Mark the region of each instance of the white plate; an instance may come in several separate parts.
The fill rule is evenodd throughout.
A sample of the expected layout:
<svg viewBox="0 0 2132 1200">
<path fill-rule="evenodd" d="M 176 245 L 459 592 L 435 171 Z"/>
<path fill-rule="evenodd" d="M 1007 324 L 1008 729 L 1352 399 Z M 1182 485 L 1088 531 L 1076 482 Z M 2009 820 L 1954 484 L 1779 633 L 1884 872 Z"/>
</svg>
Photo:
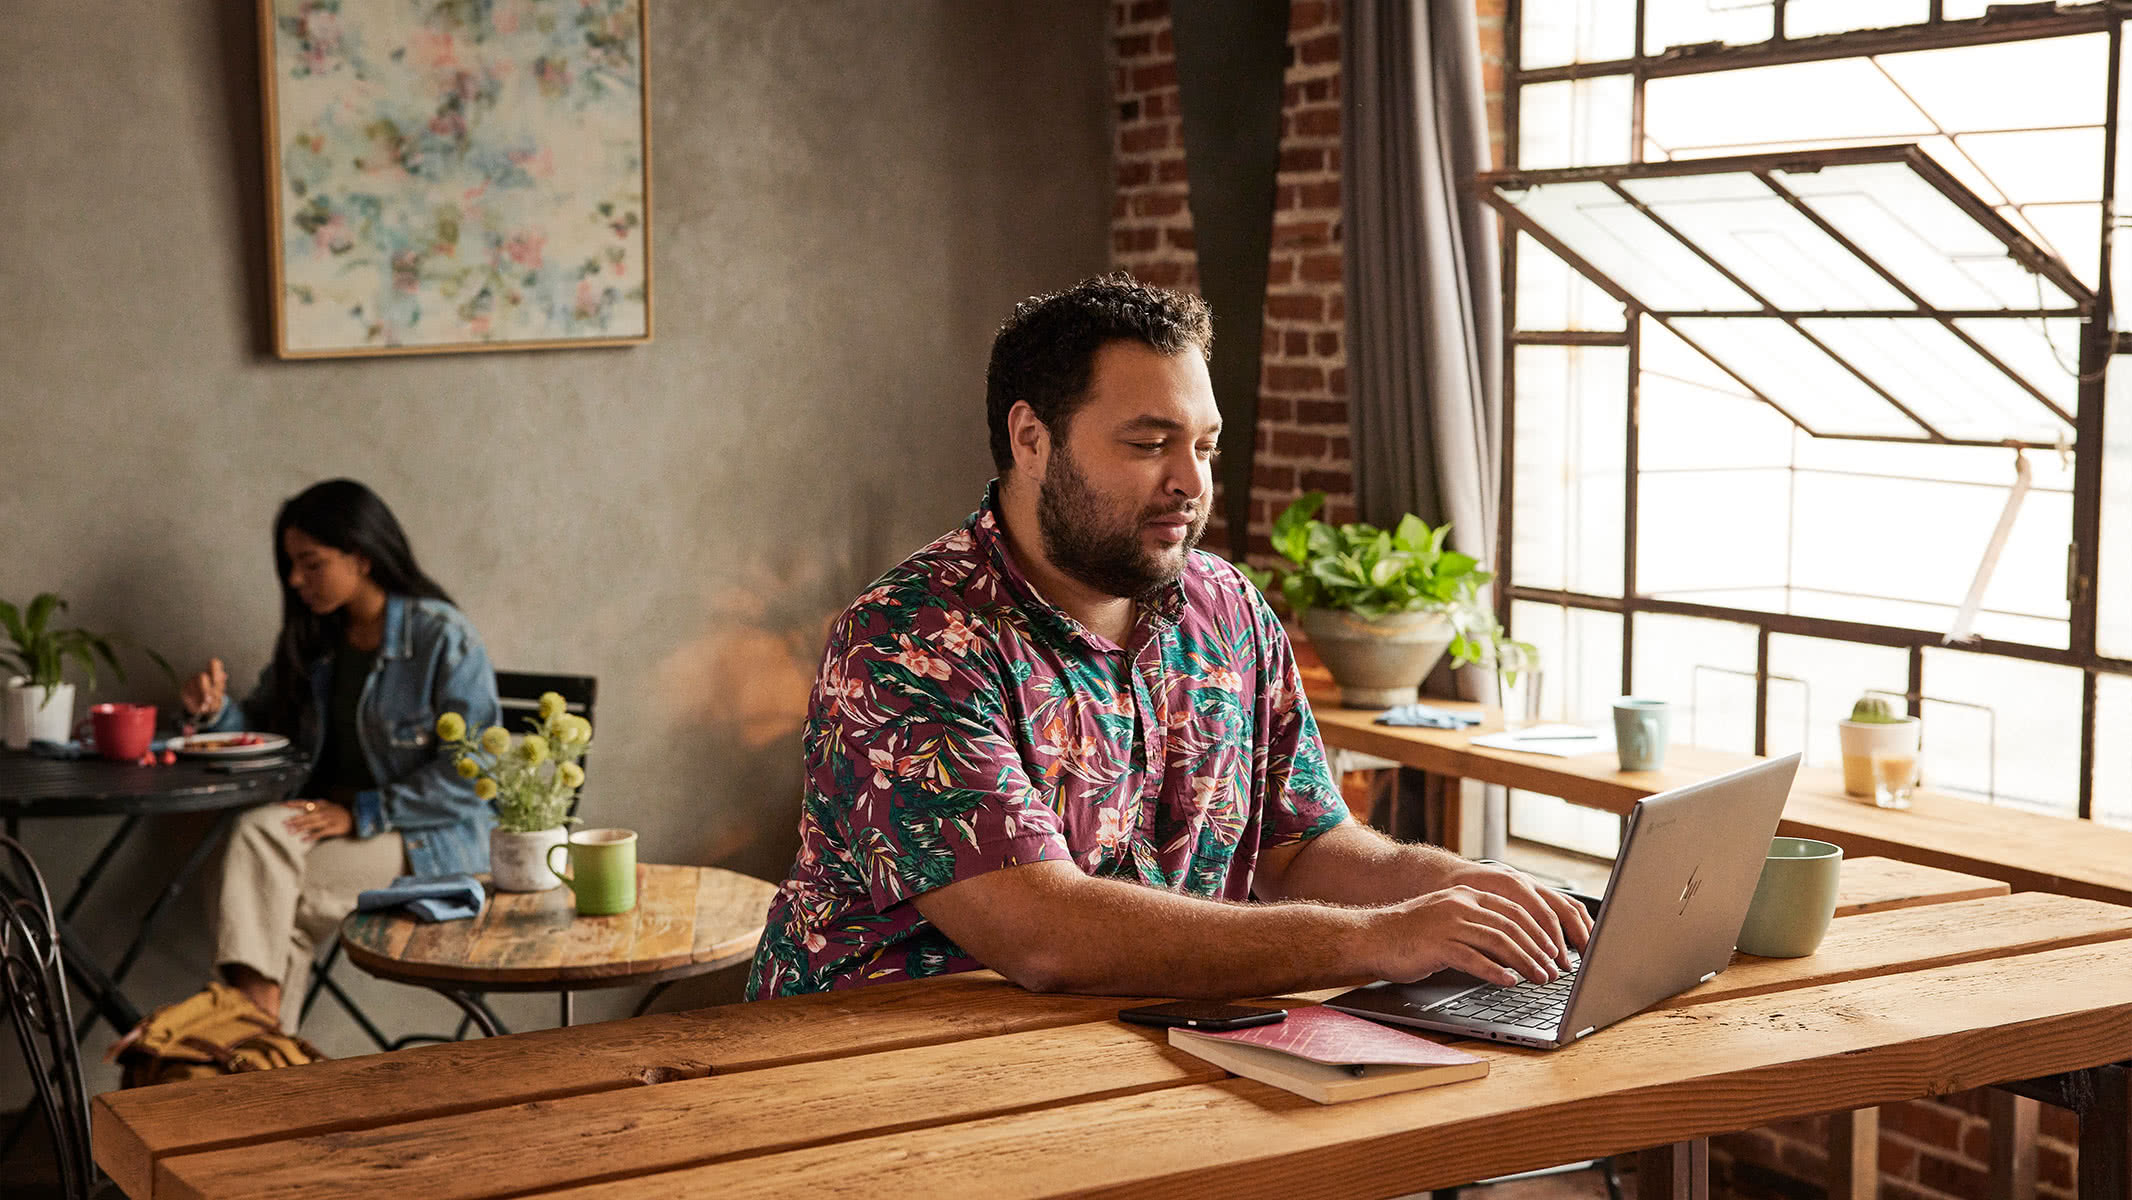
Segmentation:
<svg viewBox="0 0 2132 1200">
<path fill-rule="evenodd" d="M 203 758 L 234 758 L 249 757 L 279 752 L 287 749 L 289 742 L 285 736 L 269 733 L 218 732 L 171 738 L 167 746 L 181 756 Z M 237 745 L 225 745 L 233 739 L 254 737 L 260 739 L 256 743 Z"/>
</svg>

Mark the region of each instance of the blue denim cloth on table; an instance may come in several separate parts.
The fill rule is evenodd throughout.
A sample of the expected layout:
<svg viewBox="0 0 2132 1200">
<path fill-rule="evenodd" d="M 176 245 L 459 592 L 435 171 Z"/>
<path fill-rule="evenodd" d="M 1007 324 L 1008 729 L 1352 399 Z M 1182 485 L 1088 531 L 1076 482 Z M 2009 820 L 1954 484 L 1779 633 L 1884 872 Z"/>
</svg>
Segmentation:
<svg viewBox="0 0 2132 1200">
<path fill-rule="evenodd" d="M 357 706 L 357 740 L 377 786 L 354 795 L 354 836 L 365 839 L 395 829 L 403 834 L 409 868 L 420 877 L 484 871 L 488 868 L 488 835 L 494 821 L 489 805 L 475 797 L 471 781 L 457 775 L 451 755 L 440 753 L 433 725 L 443 711 L 459 712 L 472 730 L 502 722 L 493 668 L 477 633 L 459 610 L 442 601 L 391 594 L 387 599 L 380 648 Z M 324 747 L 333 658 L 328 654 L 309 665 L 309 704 L 301 706 L 301 726 L 290 735 L 293 748 L 317 762 Z M 243 702 L 229 702 L 201 731 L 264 730 L 275 703 L 271 663 Z"/>
<path fill-rule="evenodd" d="M 359 894 L 356 907 L 359 912 L 402 907 L 418 920 L 426 923 L 475 917 L 482 911 L 484 897 L 483 886 L 473 876 L 465 874 L 435 876 L 401 876 L 385 888 L 365 891 Z"/>
<path fill-rule="evenodd" d="M 1413 703 L 1392 708 L 1379 715 L 1374 723 L 1396 726 L 1456 730 L 1480 724 L 1480 717 L 1474 714 L 1450 711 L 1418 703 Z"/>
</svg>

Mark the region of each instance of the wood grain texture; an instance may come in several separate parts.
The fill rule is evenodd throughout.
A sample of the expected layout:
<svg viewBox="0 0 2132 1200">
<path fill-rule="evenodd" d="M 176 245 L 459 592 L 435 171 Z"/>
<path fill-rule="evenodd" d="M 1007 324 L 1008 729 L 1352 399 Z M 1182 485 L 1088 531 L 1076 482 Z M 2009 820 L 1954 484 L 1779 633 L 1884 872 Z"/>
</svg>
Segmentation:
<svg viewBox="0 0 2132 1200">
<path fill-rule="evenodd" d="M 2009 893 L 2009 885 L 2003 881 L 1882 857 L 1847 857 L 1842 865 L 1835 916 L 1842 917 L 1901 908 L 2003 895 Z"/>
<path fill-rule="evenodd" d="M 2043 892 L 1892 910 L 1852 917 L 1833 923 L 1814 955 L 1789 959 L 1735 955 L 1731 965 L 1716 978 L 1662 1002 L 1659 1007 L 1672 1008 L 1861 978 L 2080 945 L 2132 938 L 2132 908 Z"/>
<path fill-rule="evenodd" d="M 1134 1000 L 1030 994 L 987 971 L 764 1003 L 673 1013 L 328 1061 L 283 1070 L 104 1093 L 93 1100 L 93 1142 L 99 1162 L 132 1196 L 146 1196 L 154 1157 L 332 1131 L 358 1129 L 537 1100 L 634 1088 L 657 1083 L 850 1055 L 1076 1024 L 1107 1018 Z"/>
<path fill-rule="evenodd" d="M 521 1105 L 166 1159 L 159 1168 L 155 1196 L 183 1200 L 263 1198 L 293 1200 L 388 1193 L 437 1200 L 475 1200 L 626 1174 L 640 1174 L 882 1133 L 982 1118 L 1007 1112 L 1225 1078 L 1220 1068 L 1160 1044 L 1159 1033 L 1113 1021 L 931 1046 Z"/>
<path fill-rule="evenodd" d="M 716 969 L 746 959 L 761 935 L 774 885 L 719 868 L 638 864 L 638 904 L 631 912 L 607 917 L 579 916 L 567 887 L 536 893 L 491 893 L 482 913 L 471 920 L 423 924 L 396 913 L 361 913 L 344 921 L 343 934 L 349 958 L 370 974 L 404 982 L 457 985 L 469 990 L 526 988 L 549 984 L 620 984 L 653 977 L 669 978 Z"/>
<path fill-rule="evenodd" d="M 1586 1041 L 1552 1053 L 1467 1044 L 1493 1061 L 1488 1079 L 1326 1107 L 1248 1080 L 1185 1086 L 548 1192 L 571 1200 L 716 1199 L 783 1196 L 1086 1197 L 1328 1198 L 1422 1190 L 1559 1162 L 1628 1151 L 1845 1107 L 1863 1107 L 2132 1056 L 2132 944 L 2118 942 L 1803 989 L 1775 1005 L 1760 997 L 1644 1014 Z"/>
</svg>

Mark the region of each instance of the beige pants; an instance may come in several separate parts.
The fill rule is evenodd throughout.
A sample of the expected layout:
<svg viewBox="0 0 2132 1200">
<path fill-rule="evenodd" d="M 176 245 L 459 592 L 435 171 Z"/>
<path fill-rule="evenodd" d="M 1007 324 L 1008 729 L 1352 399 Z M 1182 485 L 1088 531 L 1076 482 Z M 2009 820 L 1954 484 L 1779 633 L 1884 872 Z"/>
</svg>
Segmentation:
<svg viewBox="0 0 2132 1200">
<path fill-rule="evenodd" d="M 315 949 L 335 937 L 340 921 L 353 910 L 359 892 L 386 886 L 407 867 L 401 834 L 390 831 L 371 838 L 337 837 L 308 842 L 284 827 L 294 810 L 272 803 L 246 812 L 235 822 L 212 893 L 216 965 L 241 964 L 282 983 L 281 1021 L 284 1031 L 296 1032 Z"/>
</svg>

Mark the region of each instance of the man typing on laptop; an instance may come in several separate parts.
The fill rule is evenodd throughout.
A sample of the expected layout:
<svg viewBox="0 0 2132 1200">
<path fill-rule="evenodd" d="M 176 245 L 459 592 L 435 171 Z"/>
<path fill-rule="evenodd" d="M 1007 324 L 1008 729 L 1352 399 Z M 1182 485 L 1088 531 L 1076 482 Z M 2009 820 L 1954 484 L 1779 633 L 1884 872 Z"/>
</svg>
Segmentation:
<svg viewBox="0 0 2132 1200">
<path fill-rule="evenodd" d="M 987 967 L 1032 990 L 1223 998 L 1375 980 L 1413 981 L 1450 966 L 1495 983 L 1556 979 L 1590 934 L 1584 907 L 1511 871 L 1428 847 L 1397 844 L 1352 821 L 1333 784 L 1285 634 L 1257 590 L 1223 559 L 1194 550 L 1208 516 L 1221 421 L 1206 368 L 1212 330 L 1202 302 L 1111 276 L 1023 303 L 998 333 L 987 375 L 987 408 L 997 480 L 971 519 L 888 573 L 834 625 L 810 707 L 799 856 L 774 901 L 750 977 L 749 996 L 788 995 Z"/>
</svg>

